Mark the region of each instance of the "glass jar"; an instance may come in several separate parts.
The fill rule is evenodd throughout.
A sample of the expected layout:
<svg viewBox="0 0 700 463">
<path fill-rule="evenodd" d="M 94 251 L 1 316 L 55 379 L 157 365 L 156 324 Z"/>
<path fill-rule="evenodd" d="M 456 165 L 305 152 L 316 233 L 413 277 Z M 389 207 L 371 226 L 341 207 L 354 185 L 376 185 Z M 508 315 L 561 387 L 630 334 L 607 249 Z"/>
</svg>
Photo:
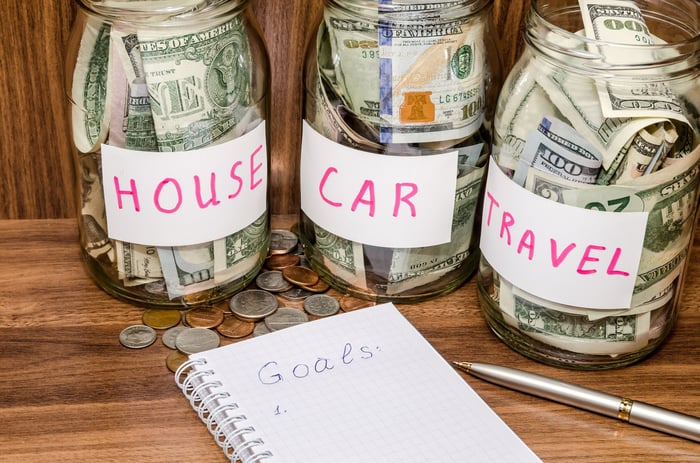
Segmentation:
<svg viewBox="0 0 700 463">
<path fill-rule="evenodd" d="M 486 162 L 491 148 L 493 114 L 501 75 L 499 57 L 494 43 L 491 21 L 492 2 L 487 0 L 450 1 L 408 0 L 382 1 L 348 0 L 327 0 L 315 39 L 310 44 L 305 63 L 305 86 L 306 94 L 301 155 L 301 201 L 300 240 L 311 265 L 324 281 L 341 292 L 370 300 L 406 302 L 422 300 L 450 292 L 475 273 L 478 262 L 478 211 Z"/>
<path fill-rule="evenodd" d="M 144 306 L 179 308 L 213 303 L 242 289 L 255 277 L 266 255 L 270 238 L 267 185 L 269 168 L 266 125 L 269 64 L 267 51 L 247 0 L 76 0 L 78 8 L 67 53 L 66 81 L 76 172 L 76 193 L 80 207 L 78 221 L 81 249 L 88 272 L 103 290 L 120 299 Z"/>
<path fill-rule="evenodd" d="M 525 25 L 525 50 L 505 81 L 497 103 L 493 152 L 486 184 L 480 248 L 482 255 L 477 282 L 483 312 L 490 327 L 508 346 L 529 357 L 552 365 L 582 369 L 600 369 L 624 366 L 644 358 L 660 346 L 675 326 L 694 228 L 697 205 L 700 150 L 697 145 L 700 110 L 700 2 L 687 0 L 645 1 L 533 0 Z"/>
</svg>

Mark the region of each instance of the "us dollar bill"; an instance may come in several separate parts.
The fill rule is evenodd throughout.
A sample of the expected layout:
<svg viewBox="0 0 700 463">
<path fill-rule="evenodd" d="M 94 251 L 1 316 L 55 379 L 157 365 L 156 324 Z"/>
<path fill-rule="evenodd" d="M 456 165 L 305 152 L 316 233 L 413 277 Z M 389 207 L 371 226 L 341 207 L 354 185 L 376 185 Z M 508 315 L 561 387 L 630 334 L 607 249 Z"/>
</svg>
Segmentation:
<svg viewBox="0 0 700 463">
<path fill-rule="evenodd" d="M 684 159 L 650 176 L 639 177 L 624 186 L 590 186 L 583 188 L 578 184 L 531 168 L 525 188 L 541 196 L 567 205 L 589 209 L 616 212 L 650 212 L 632 300 L 632 308 L 653 299 L 681 275 L 687 256 L 687 249 L 694 227 L 693 221 L 697 199 L 697 191 L 700 184 L 700 146 Z"/>
<path fill-rule="evenodd" d="M 437 281 L 446 274 L 465 264 L 474 254 L 477 250 L 473 238 L 475 218 L 478 213 L 479 197 L 485 167 L 473 168 L 468 174 L 458 177 L 455 197 L 452 228 L 450 241 L 444 244 L 435 246 L 405 249 L 393 249 L 387 282 L 386 293 L 390 295 L 400 294 L 408 291 Z M 477 145 L 473 149 L 481 152 L 481 147 Z"/>
<path fill-rule="evenodd" d="M 157 281 L 163 278 L 162 269 L 161 267 L 157 248 L 153 246 L 142 245 L 120 241 L 115 241 L 116 252 L 117 256 L 117 266 L 120 278 L 124 281 L 124 286 L 136 286 Z"/>
<path fill-rule="evenodd" d="M 636 77 L 627 77 L 624 81 L 615 78 L 596 81 L 602 111 L 606 118 L 643 117 L 660 117 L 678 121 L 684 124 L 688 123 L 680 102 L 668 84 L 660 79 L 652 79 L 644 75 Z M 607 0 L 579 0 L 586 37 L 595 38 L 599 43 L 609 43 L 627 45 L 651 45 L 663 43 L 660 39 L 654 37 L 649 30 L 638 6 L 633 1 Z M 656 63 L 661 57 L 652 47 L 633 47 L 603 46 L 592 44 L 591 47 L 602 53 L 606 62 L 615 65 L 629 65 L 641 63 Z"/>
<path fill-rule="evenodd" d="M 339 9 L 327 8 L 324 18 L 330 44 L 330 53 L 337 58 L 332 61 L 332 68 L 320 71 L 331 81 L 344 105 L 360 119 L 379 130 L 379 143 L 416 143 L 463 139 L 476 132 L 483 121 L 485 110 L 485 47 L 483 39 L 485 25 L 483 19 L 459 20 L 447 20 L 438 14 L 437 2 L 425 1 L 411 7 L 423 6 L 427 13 L 422 17 L 423 21 L 406 20 L 411 14 L 398 12 L 400 5 L 392 5 L 393 14 L 384 14 L 378 6 L 376 17 L 361 21 Z M 440 9 L 459 2 L 439 2 Z"/>
<path fill-rule="evenodd" d="M 214 252 L 214 278 L 216 283 L 220 285 L 242 277 L 253 269 L 259 267 L 267 251 L 269 240 L 269 229 L 268 214 L 264 213 L 251 224 L 238 232 L 213 242 Z"/>
<path fill-rule="evenodd" d="M 530 337 L 546 344 L 571 352 L 593 355 L 617 355 L 640 350 L 649 343 L 650 334 L 651 310 L 641 313 L 616 314 L 590 319 L 587 313 L 579 313 L 569 310 L 569 307 L 543 300 L 531 294 L 526 293 L 501 278 L 499 288 L 499 303 L 504 313 L 504 320 Z"/>
<path fill-rule="evenodd" d="M 252 61 L 248 39 L 241 18 L 235 17 L 231 20 L 203 29 L 185 30 L 176 35 L 164 36 L 160 31 L 146 29 L 138 31 L 139 44 L 158 144 L 159 151 L 188 151 L 242 135 L 256 118 L 250 114 L 257 102 L 252 102 L 250 96 Z"/>
<path fill-rule="evenodd" d="M 537 169 L 554 174 L 571 181 L 590 184 L 595 183 L 601 168 L 601 154 L 569 125 L 555 118 L 544 117 L 536 130 L 531 132 L 528 136 L 516 170 L 512 180 L 519 185 L 523 186 L 531 167 Z"/>
<path fill-rule="evenodd" d="M 364 252 L 364 248 L 363 244 L 346 239 L 332 233 L 316 224 L 313 225 L 315 240 L 315 248 L 322 257 L 322 264 L 334 277 L 338 278 L 356 288 L 367 289 L 367 277 L 365 271 Z"/>
<path fill-rule="evenodd" d="M 73 140 L 76 147 L 81 153 L 93 152 L 99 149 L 100 145 L 105 141 L 109 132 L 110 111 L 109 104 L 111 83 L 109 78 L 110 38 L 111 25 L 107 22 L 97 19 L 93 16 L 89 16 L 84 25 L 72 78 L 71 94 L 72 102 L 72 122 Z"/>
<path fill-rule="evenodd" d="M 603 167 L 608 170 L 618 154 L 639 131 L 669 120 L 657 117 L 611 118 L 605 117 L 600 106 L 594 81 L 588 78 L 583 79 L 561 69 L 555 69 L 537 59 L 540 66 L 550 67 L 549 72 L 540 72 L 537 81 L 545 91 L 552 102 L 579 134 L 591 143 L 602 155 Z"/>
<path fill-rule="evenodd" d="M 528 66 L 523 72 L 510 74 L 504 85 L 504 93 L 512 94 L 515 90 L 515 86 L 520 87 L 519 94 L 523 96 L 519 99 L 498 100 L 500 117 L 495 120 L 494 146 L 494 158 L 501 168 L 508 174 L 512 176 L 517 170 L 526 143 L 531 131 L 536 129 L 544 116 L 561 118 L 560 113 L 534 77 L 533 69 Z"/>
</svg>

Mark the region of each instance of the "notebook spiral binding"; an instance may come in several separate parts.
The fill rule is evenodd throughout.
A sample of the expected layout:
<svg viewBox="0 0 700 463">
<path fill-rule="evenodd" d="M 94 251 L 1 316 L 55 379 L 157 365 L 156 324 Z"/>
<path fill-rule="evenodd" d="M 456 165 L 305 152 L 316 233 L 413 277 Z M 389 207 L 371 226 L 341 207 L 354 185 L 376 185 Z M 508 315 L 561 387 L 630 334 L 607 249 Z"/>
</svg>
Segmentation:
<svg viewBox="0 0 700 463">
<path fill-rule="evenodd" d="M 248 418 L 238 410 L 238 405 L 234 402 L 219 402 L 230 398 L 230 393 L 220 390 L 224 385 L 213 377 L 216 373 L 210 369 L 206 369 L 206 361 L 202 359 L 190 359 L 181 365 L 176 371 L 174 377 L 176 383 L 200 418 L 214 438 L 215 442 L 223 449 L 224 453 L 232 462 L 241 461 L 245 463 L 256 463 L 274 456 L 270 451 L 259 448 L 265 444 L 261 438 L 251 438 L 255 431 L 254 427 L 246 424 Z M 205 367 L 201 369 L 192 369 L 195 367 Z"/>
</svg>

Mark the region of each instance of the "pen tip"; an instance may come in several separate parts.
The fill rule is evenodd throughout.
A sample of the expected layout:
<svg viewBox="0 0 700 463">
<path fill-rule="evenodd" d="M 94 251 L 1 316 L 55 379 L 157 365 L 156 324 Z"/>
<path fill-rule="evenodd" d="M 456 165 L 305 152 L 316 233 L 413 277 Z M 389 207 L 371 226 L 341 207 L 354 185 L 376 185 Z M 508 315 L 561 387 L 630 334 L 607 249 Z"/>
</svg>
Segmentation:
<svg viewBox="0 0 700 463">
<path fill-rule="evenodd" d="M 453 361 L 452 363 L 459 369 L 469 372 L 472 366 L 472 362 L 463 362 Z"/>
</svg>

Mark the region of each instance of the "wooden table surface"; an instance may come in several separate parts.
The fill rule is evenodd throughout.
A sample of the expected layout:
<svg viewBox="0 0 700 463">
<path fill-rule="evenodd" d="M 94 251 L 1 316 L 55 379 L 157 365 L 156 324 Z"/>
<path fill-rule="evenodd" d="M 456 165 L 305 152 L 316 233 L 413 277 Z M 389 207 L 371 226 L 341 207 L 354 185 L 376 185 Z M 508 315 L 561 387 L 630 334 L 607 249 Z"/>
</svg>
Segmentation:
<svg viewBox="0 0 700 463">
<path fill-rule="evenodd" d="M 72 461 L 77 462 L 222 462 L 227 461 L 174 383 L 172 374 L 164 364 L 169 350 L 159 341 L 143 350 L 130 350 L 120 345 L 118 338 L 121 329 L 140 322 L 142 309 L 114 299 L 96 287 L 84 271 L 79 255 L 76 223 L 73 219 L 0 220 L 0 462 Z M 447 360 L 474 360 L 516 367 L 700 416 L 700 261 L 691 263 L 678 324 L 669 340 L 655 355 L 631 367 L 601 372 L 574 371 L 545 366 L 523 357 L 502 344 L 487 328 L 477 302 L 474 278 L 451 295 L 418 304 L 404 304 L 397 306 Z M 700 444 L 673 437 L 505 389 L 471 377 L 466 380 L 544 462 L 638 462 L 700 462 Z M 275 217 L 274 227 L 286 227 L 294 217 Z M 694 241 L 695 257 L 700 241 Z"/>
</svg>

